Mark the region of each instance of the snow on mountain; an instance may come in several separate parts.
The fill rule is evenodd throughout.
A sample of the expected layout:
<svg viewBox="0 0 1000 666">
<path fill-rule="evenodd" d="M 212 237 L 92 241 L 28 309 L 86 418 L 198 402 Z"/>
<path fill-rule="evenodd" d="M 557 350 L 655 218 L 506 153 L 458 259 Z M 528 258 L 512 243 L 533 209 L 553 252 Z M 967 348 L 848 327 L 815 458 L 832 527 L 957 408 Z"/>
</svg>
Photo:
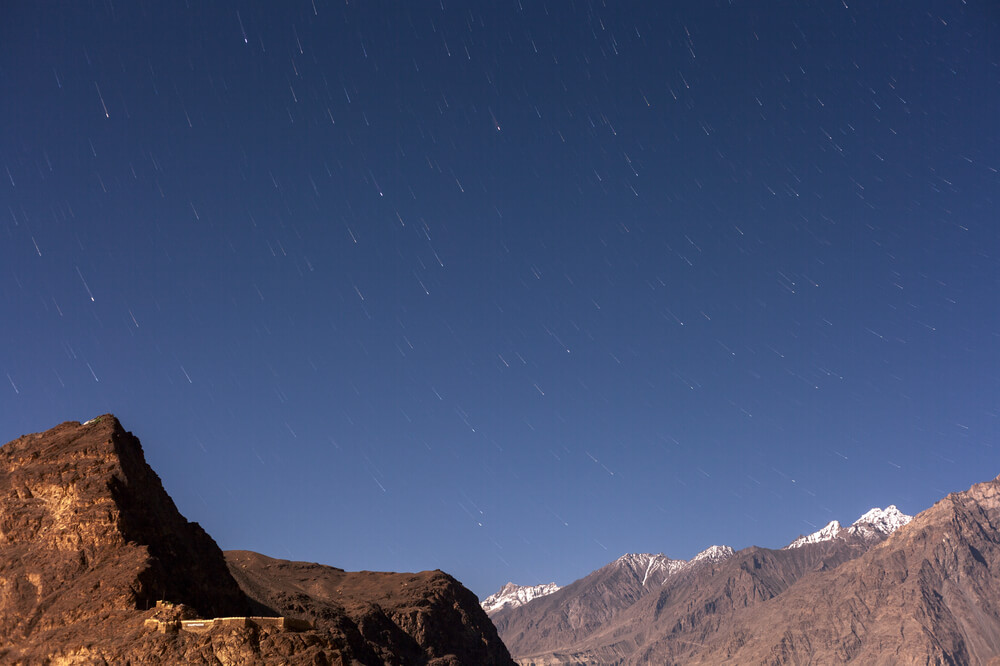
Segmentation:
<svg viewBox="0 0 1000 666">
<path fill-rule="evenodd" d="M 497 593 L 491 595 L 481 602 L 481 605 L 488 614 L 496 612 L 505 608 L 511 608 L 523 605 L 535 598 L 551 594 L 560 589 L 555 583 L 542 584 L 531 586 L 520 586 L 508 581 Z"/>
<path fill-rule="evenodd" d="M 873 508 L 860 517 L 847 531 L 861 536 L 867 540 L 880 535 L 889 535 L 899 528 L 909 523 L 913 517 L 900 512 L 895 505 L 891 505 L 885 509 Z"/>
<path fill-rule="evenodd" d="M 714 545 L 697 554 L 694 558 L 685 563 L 686 567 L 690 567 L 703 562 L 710 563 L 722 561 L 732 556 L 735 552 L 732 547 L 724 545 Z"/>
<path fill-rule="evenodd" d="M 799 537 L 783 548 L 786 549 L 791 549 L 800 547 L 809 544 L 832 540 L 839 536 L 843 529 L 838 521 L 834 520 L 821 529 L 811 534 Z"/>
<path fill-rule="evenodd" d="M 874 508 L 865 513 L 847 528 L 843 528 L 838 521 L 834 520 L 821 529 L 809 535 L 801 536 L 790 543 L 783 549 L 789 549 L 801 547 L 807 544 L 823 542 L 847 535 L 857 536 L 867 541 L 873 540 L 883 536 L 887 536 L 912 520 L 912 516 L 906 515 L 899 511 L 895 505 L 891 505 L 885 509 Z"/>
<path fill-rule="evenodd" d="M 669 558 L 662 554 L 634 553 L 628 553 L 617 559 L 611 566 L 624 567 L 630 569 L 636 576 L 642 579 L 641 585 L 645 586 L 648 581 L 661 582 L 681 568 L 686 563 L 682 560 L 676 560 Z"/>
<path fill-rule="evenodd" d="M 662 554 L 638 553 L 627 553 L 600 570 L 626 569 L 633 580 L 641 580 L 641 586 L 663 584 L 673 575 L 698 565 L 720 562 L 736 554 L 732 546 L 714 545 L 699 553 L 689 560 L 672 559 Z M 838 521 L 833 520 L 821 529 L 811 534 L 798 537 L 783 549 L 791 549 L 840 538 L 856 537 L 868 542 L 874 541 L 890 534 L 911 521 L 912 517 L 899 511 L 894 504 L 884 509 L 872 508 L 845 529 Z M 556 592 L 561 588 L 554 583 L 531 586 L 521 586 L 509 582 L 496 593 L 483 600 L 480 604 L 489 615 L 503 609 L 521 606 L 536 598 Z"/>
</svg>

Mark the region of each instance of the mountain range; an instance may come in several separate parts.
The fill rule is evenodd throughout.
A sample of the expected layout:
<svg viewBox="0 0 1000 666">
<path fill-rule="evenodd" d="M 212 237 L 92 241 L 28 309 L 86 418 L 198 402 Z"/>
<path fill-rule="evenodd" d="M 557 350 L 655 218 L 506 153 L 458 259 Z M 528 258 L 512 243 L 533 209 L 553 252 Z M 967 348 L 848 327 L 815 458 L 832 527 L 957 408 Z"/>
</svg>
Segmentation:
<svg viewBox="0 0 1000 666">
<path fill-rule="evenodd" d="M 350 572 L 321 564 L 280 560 L 248 551 L 222 551 L 200 526 L 184 519 L 145 460 L 140 442 L 110 414 L 83 423 L 67 422 L 45 432 L 21 437 L 0 448 L 0 664 L 207 664 L 229 666 L 259 664 L 340 664 L 457 666 L 461 664 L 514 664 L 474 594 L 441 570 L 410 573 Z"/>
<path fill-rule="evenodd" d="M 557 664 L 985 664 L 1000 666 L 1000 478 L 951 494 L 914 518 L 892 506 L 872 509 L 846 528 L 835 520 L 812 534 L 801 536 L 781 549 L 712 547 L 688 561 L 671 559 L 661 554 L 628 554 L 572 583 L 518 602 L 518 586 L 504 586 L 510 604 L 490 603 L 489 614 L 508 648 L 521 666 L 553 666 Z"/>
<path fill-rule="evenodd" d="M 68 422 L 41 433 L 23 436 L 0 448 L 0 664 L 280 664 L 511 665 L 536 666 L 562 664 L 1000 664 L 1000 478 L 951 494 L 911 519 L 894 506 L 871 510 L 845 528 L 837 520 L 780 548 L 711 546 L 687 561 L 649 553 L 627 554 L 569 585 L 506 586 L 481 604 L 458 581 L 440 570 L 415 573 L 349 572 L 323 564 L 282 560 L 249 551 L 223 551 L 200 526 L 183 518 L 144 457 L 140 442 L 110 414 L 82 423 Z"/>
<path fill-rule="evenodd" d="M 848 528 L 843 528 L 836 519 L 814 533 L 800 536 L 783 548 L 788 549 L 835 539 L 858 539 L 871 542 L 880 540 L 912 520 L 912 516 L 901 513 L 894 504 L 884 509 L 874 508 L 864 514 Z M 671 576 L 704 562 L 717 562 L 730 558 L 735 552 L 733 547 L 714 545 L 699 553 L 690 560 L 671 559 L 662 554 L 634 553 L 626 554 L 608 566 L 628 569 L 636 580 L 641 579 L 640 586 L 645 586 L 649 581 L 662 585 Z M 500 611 L 521 606 L 536 598 L 555 593 L 561 588 L 555 583 L 521 586 L 509 581 L 497 592 L 482 601 L 481 606 L 490 616 Z"/>
</svg>

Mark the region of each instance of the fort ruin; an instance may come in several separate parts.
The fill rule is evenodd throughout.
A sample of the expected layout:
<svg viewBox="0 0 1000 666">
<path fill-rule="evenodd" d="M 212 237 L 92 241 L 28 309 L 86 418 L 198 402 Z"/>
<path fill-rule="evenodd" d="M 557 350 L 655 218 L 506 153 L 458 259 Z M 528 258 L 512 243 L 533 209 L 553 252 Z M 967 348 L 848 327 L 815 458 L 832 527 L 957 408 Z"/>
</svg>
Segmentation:
<svg viewBox="0 0 1000 666">
<path fill-rule="evenodd" d="M 256 627 L 254 628 L 276 631 L 305 631 L 313 628 L 312 624 L 305 620 L 287 617 L 247 616 L 223 617 L 204 619 L 172 620 L 162 620 L 154 618 L 144 620 L 144 626 L 160 633 L 175 633 L 182 630 L 194 633 L 205 633 L 216 627 L 237 628 Z M 165 609 L 173 607 L 171 602 L 157 601 L 156 609 Z"/>
</svg>

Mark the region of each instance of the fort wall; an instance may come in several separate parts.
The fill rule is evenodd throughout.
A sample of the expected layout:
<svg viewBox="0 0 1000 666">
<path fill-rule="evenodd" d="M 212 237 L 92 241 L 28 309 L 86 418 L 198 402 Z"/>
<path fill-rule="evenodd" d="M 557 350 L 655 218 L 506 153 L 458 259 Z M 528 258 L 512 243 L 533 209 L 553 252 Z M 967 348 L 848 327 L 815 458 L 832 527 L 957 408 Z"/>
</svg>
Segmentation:
<svg viewBox="0 0 1000 666">
<path fill-rule="evenodd" d="M 145 620 L 144 625 L 161 633 L 174 633 L 181 630 L 196 633 L 205 633 L 216 627 L 235 628 L 253 627 L 278 631 L 303 631 L 312 629 L 312 625 L 308 621 L 294 618 L 283 617 L 246 616 L 244 617 L 226 617 L 206 619 L 176 620 L 160 620 L 153 618 Z"/>
</svg>

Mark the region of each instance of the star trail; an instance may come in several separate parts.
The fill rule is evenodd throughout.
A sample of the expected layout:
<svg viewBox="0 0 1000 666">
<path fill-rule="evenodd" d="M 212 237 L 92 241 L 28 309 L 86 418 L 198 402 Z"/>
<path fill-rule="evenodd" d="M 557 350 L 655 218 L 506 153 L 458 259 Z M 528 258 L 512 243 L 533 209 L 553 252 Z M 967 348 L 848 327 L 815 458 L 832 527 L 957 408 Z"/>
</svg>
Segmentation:
<svg viewBox="0 0 1000 666">
<path fill-rule="evenodd" d="M 352 569 L 446 569 L 483 598 L 504 583 L 568 582 L 626 552 L 660 552 L 686 559 L 712 544 L 781 546 L 799 534 L 889 503 L 915 514 L 942 495 L 1000 474 L 996 445 L 1000 412 L 1000 134 L 1000 14 L 991 2 L 467 2 L 28 2 L 7 9 L 0 31 L 0 372 L 0 440 L 113 411 L 137 436 L 182 512 L 212 533 L 221 545 Z"/>
</svg>

